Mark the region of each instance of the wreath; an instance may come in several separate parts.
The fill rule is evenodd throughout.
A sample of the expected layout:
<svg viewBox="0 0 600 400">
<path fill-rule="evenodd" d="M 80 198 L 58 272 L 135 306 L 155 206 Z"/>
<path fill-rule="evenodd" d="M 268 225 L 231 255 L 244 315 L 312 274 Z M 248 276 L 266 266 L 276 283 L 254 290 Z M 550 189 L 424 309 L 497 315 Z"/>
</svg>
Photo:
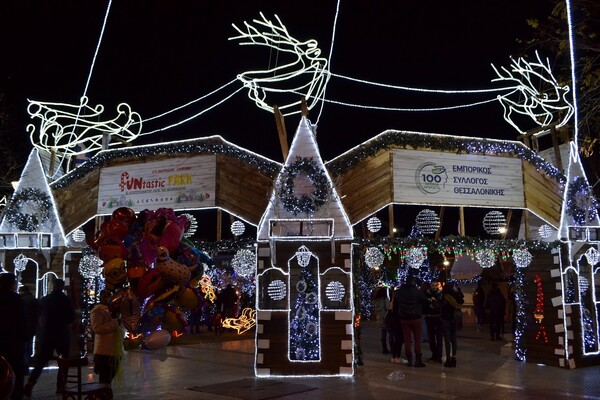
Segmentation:
<svg viewBox="0 0 600 400">
<path fill-rule="evenodd" d="M 585 178 L 581 177 L 576 177 L 568 187 L 566 210 L 567 212 L 577 224 L 583 225 L 591 221 L 596 218 L 598 204 Z"/>
<path fill-rule="evenodd" d="M 20 231 L 33 232 L 37 231 L 40 225 L 46 222 L 50 217 L 50 211 L 52 206 L 50 196 L 36 188 L 26 188 L 16 193 L 11 200 L 10 204 L 5 208 L 5 217 L 8 222 Z M 36 211 L 33 213 L 26 213 L 22 211 L 27 209 Z"/>
<path fill-rule="evenodd" d="M 295 215 L 302 213 L 314 213 L 329 200 L 331 190 L 328 179 L 323 169 L 311 158 L 305 158 L 297 157 L 296 161 L 290 165 L 284 168 L 281 187 L 279 196 L 285 209 Z M 295 192 L 295 180 L 299 174 L 305 174 L 313 183 L 313 191 L 309 194 L 297 196 Z"/>
</svg>

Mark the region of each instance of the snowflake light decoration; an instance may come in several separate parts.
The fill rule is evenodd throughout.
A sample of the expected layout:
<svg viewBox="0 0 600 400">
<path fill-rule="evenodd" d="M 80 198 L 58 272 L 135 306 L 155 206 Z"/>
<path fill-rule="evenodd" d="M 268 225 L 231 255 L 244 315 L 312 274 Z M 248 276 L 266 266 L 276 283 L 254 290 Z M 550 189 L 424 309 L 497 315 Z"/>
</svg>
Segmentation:
<svg viewBox="0 0 600 400">
<path fill-rule="evenodd" d="M 344 298 L 345 290 L 344 286 L 341 282 L 337 281 L 332 281 L 326 286 L 325 293 L 327 298 L 331 301 L 340 301 Z"/>
<path fill-rule="evenodd" d="M 99 276 L 101 272 L 101 268 L 104 262 L 92 252 L 83 252 L 83 256 L 80 261 L 78 269 L 82 277 L 89 280 L 93 279 Z"/>
<path fill-rule="evenodd" d="M 513 260 L 515 264 L 518 268 L 524 268 L 528 267 L 533 259 L 533 257 L 530 252 L 526 249 L 518 249 L 514 251 L 513 252 Z"/>
<path fill-rule="evenodd" d="M 369 268 L 373 269 L 377 269 L 383 264 L 384 260 L 384 256 L 382 252 L 376 247 L 371 247 L 366 250 L 365 255 L 365 262 Z"/>
<path fill-rule="evenodd" d="M 483 268 L 490 268 L 494 265 L 496 260 L 496 256 L 492 250 L 486 249 L 488 250 L 481 250 L 476 253 L 476 260 L 480 265 Z"/>
<path fill-rule="evenodd" d="M 255 271 L 256 257 L 254 252 L 250 250 L 246 249 L 242 249 L 237 251 L 232 260 L 231 264 L 235 272 L 240 276 L 249 277 L 253 275 Z"/>
<path fill-rule="evenodd" d="M 287 292 L 286 288 L 286 284 L 281 280 L 275 280 L 268 284 L 267 293 L 269 297 L 273 300 L 277 301 L 281 300 L 285 298 Z"/>
<path fill-rule="evenodd" d="M 405 258 L 405 261 L 410 268 L 420 268 L 423 264 L 427 256 L 427 249 L 423 247 L 411 247 L 408 251 L 408 253 Z"/>
</svg>

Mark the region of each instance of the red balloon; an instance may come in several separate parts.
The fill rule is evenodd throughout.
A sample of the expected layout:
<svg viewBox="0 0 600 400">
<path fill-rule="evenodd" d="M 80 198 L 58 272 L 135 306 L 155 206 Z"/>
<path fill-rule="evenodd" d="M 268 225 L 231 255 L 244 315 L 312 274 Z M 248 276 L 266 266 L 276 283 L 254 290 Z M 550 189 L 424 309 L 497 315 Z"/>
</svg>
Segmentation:
<svg viewBox="0 0 600 400">
<path fill-rule="evenodd" d="M 134 223 L 136 219 L 136 215 L 134 210 L 130 208 L 126 207 L 120 207 L 113 211 L 112 215 L 112 219 L 116 220 L 128 226 Z"/>
<path fill-rule="evenodd" d="M 114 219 L 109 220 L 111 221 L 104 222 L 101 226 L 101 230 L 105 236 L 110 237 L 116 237 L 122 240 L 129 231 L 129 227 L 122 222 Z"/>
</svg>

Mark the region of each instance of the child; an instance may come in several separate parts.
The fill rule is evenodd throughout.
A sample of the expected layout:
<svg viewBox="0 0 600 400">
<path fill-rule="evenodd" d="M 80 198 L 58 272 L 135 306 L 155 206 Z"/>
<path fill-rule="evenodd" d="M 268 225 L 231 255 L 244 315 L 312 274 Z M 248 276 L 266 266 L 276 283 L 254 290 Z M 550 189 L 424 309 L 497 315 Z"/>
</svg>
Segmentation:
<svg viewBox="0 0 600 400">
<path fill-rule="evenodd" d="M 218 311 L 213 318 L 212 323 L 213 328 L 214 326 L 215 335 L 222 335 L 223 333 L 223 317 L 222 312 Z"/>
</svg>

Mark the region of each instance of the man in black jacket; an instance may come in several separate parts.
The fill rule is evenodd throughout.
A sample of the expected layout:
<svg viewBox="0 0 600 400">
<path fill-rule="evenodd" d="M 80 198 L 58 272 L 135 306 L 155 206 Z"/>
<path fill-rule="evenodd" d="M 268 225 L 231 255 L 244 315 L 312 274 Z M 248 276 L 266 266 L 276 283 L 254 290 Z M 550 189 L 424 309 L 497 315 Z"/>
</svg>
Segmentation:
<svg viewBox="0 0 600 400">
<path fill-rule="evenodd" d="M 416 285 L 414 277 L 408 276 L 406 281 L 395 293 L 393 301 L 393 308 L 396 308 L 400 314 L 404 338 L 405 350 L 409 366 L 413 366 L 413 353 L 411 349 L 411 342 L 414 342 L 415 367 L 424 367 L 425 365 L 422 361 L 421 343 L 422 331 L 422 309 L 429 306 L 429 301 L 425 295 Z"/>
</svg>

